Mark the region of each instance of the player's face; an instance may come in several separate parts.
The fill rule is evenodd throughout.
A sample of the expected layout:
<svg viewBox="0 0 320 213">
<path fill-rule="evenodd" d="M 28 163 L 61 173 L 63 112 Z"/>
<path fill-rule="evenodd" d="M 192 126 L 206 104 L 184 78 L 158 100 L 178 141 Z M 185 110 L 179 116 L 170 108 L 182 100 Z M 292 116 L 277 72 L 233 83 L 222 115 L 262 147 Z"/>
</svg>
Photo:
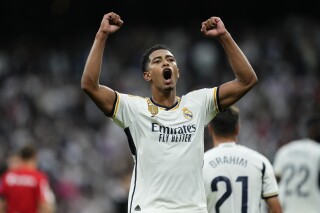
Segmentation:
<svg viewBox="0 0 320 213">
<path fill-rule="evenodd" d="M 176 60 L 172 53 L 167 50 L 157 50 L 150 54 L 149 59 L 150 60 L 148 68 L 148 72 L 143 73 L 146 80 L 151 82 L 152 86 L 156 87 L 157 90 L 162 91 L 169 91 L 175 89 L 178 77 L 179 77 L 179 70 L 177 67 Z"/>
</svg>

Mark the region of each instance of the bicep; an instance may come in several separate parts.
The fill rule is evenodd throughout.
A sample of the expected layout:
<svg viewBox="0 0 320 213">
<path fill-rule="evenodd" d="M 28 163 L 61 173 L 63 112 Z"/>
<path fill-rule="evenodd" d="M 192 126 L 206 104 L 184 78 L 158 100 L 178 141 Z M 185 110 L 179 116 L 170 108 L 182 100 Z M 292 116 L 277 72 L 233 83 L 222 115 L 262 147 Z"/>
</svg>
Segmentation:
<svg viewBox="0 0 320 213">
<path fill-rule="evenodd" d="M 116 98 L 116 94 L 114 90 L 113 90 L 108 87 L 101 85 L 99 85 L 99 87 L 93 90 L 85 91 L 87 94 L 102 112 L 103 112 L 107 115 L 110 115 L 112 112 Z"/>
<path fill-rule="evenodd" d="M 250 87 L 245 86 L 244 84 L 235 79 L 235 80 L 227 82 L 219 86 L 219 100 L 220 106 L 223 110 L 224 109 L 234 104 L 235 103 L 250 90 Z"/>
</svg>

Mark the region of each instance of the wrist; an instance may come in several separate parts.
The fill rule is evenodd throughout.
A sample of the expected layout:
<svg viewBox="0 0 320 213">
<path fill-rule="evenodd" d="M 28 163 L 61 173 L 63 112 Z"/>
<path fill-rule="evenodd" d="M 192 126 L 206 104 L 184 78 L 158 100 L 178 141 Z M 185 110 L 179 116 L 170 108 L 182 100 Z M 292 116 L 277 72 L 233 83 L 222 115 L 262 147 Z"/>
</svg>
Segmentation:
<svg viewBox="0 0 320 213">
<path fill-rule="evenodd" d="M 110 34 L 99 30 L 96 35 L 96 39 L 99 40 L 106 40 L 108 37 L 109 35 Z"/>
<path fill-rule="evenodd" d="M 217 39 L 221 42 L 226 39 L 227 39 L 231 38 L 231 34 L 227 31 L 226 32 L 217 37 Z"/>
</svg>

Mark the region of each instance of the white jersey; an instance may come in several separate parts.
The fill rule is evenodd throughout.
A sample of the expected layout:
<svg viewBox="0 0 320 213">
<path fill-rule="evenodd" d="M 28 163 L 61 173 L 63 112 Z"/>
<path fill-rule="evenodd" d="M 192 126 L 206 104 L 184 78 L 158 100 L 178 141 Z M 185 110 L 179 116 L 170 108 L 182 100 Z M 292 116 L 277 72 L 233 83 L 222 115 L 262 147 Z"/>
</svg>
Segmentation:
<svg viewBox="0 0 320 213">
<path fill-rule="evenodd" d="M 276 196 L 278 195 L 278 185 L 274 174 L 272 165 L 268 159 L 261 154 L 242 145 L 238 145 L 234 142 L 229 142 L 227 143 L 222 143 L 216 147 L 209 150 L 204 154 L 204 168 L 203 166 L 205 190 L 207 199 L 208 211 L 210 213 L 256 213 L 261 212 L 261 198 L 266 198 Z"/>
<path fill-rule="evenodd" d="M 218 112 L 218 103 L 217 92 L 218 88 L 216 88 L 204 89 L 193 91 L 185 95 L 178 99 L 175 105 L 170 108 L 161 107 L 155 103 L 149 98 L 144 98 L 117 93 L 117 99 L 113 117 L 113 121 L 123 128 L 128 138 L 130 147 L 134 160 L 135 164 L 131 182 L 128 203 L 128 213 L 207 213 L 202 171 L 204 148 L 204 129 L 207 124 Z"/>
<path fill-rule="evenodd" d="M 319 187 L 320 157 L 320 144 L 309 139 L 295 140 L 281 147 L 275 156 L 274 163 L 275 175 L 281 177 L 279 185 L 279 197 L 285 213 L 320 213 L 320 191 Z"/>
</svg>

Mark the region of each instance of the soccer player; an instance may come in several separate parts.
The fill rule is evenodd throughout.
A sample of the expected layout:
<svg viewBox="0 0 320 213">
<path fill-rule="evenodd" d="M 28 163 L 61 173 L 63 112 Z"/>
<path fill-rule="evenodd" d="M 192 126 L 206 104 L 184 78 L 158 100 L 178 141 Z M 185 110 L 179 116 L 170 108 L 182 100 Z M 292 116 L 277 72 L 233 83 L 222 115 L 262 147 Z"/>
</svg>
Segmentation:
<svg viewBox="0 0 320 213">
<path fill-rule="evenodd" d="M 275 155 L 274 164 L 273 164 L 276 176 L 279 182 L 279 197 L 285 213 L 299 213 L 303 212 L 310 213 L 320 213 L 320 135 L 320 115 L 315 115 L 307 119 L 305 127 L 307 128 L 306 137 L 298 140 L 295 140 L 281 147 Z"/>
<path fill-rule="evenodd" d="M 225 27 L 220 17 L 212 17 L 202 22 L 201 29 L 203 35 L 212 38 L 217 38 L 223 47 L 228 58 L 236 78 L 232 81 L 215 87 L 196 90 L 179 97 L 176 93 L 176 85 L 180 75 L 184 73 L 179 70 L 175 57 L 167 47 L 162 45 L 156 45 L 146 51 L 141 60 L 141 67 L 144 80 L 150 84 L 151 92 L 150 97 L 145 98 L 122 93 L 100 84 L 99 80 L 102 64 L 102 58 L 107 39 L 123 25 L 123 20 L 115 13 L 111 12 L 104 15 L 87 59 L 81 82 L 82 89 L 92 99 L 105 115 L 109 116 L 118 125 L 123 128 L 127 136 L 131 152 L 135 163 L 129 191 L 128 212 L 151 213 L 207 213 L 202 171 L 204 144 L 204 127 L 220 111 L 237 101 L 256 85 L 257 77 L 252 67 Z"/>
<path fill-rule="evenodd" d="M 270 213 L 281 213 L 282 211 L 278 195 L 278 185 L 274 174 L 272 165 L 266 157 L 259 153 L 242 145 L 238 144 L 238 135 L 240 130 L 239 117 L 239 108 L 232 106 L 216 116 L 208 125 L 209 134 L 211 135 L 214 147 L 205 152 L 204 157 L 204 167 L 203 165 L 204 180 L 208 209 L 208 213 L 256 213 L 261 212 L 261 197 L 265 200 Z"/>
<path fill-rule="evenodd" d="M 55 202 L 55 198 L 50 187 L 46 174 L 37 169 L 37 153 L 34 147 L 28 145 L 24 147 L 19 151 L 18 155 L 14 155 L 15 159 L 19 161 L 19 163 L 14 165 L 13 164 L 9 165 L 8 169 L 1 178 L 0 187 L 0 213 L 15 213 L 19 212 L 28 213 L 50 213 L 54 212 Z"/>
</svg>

